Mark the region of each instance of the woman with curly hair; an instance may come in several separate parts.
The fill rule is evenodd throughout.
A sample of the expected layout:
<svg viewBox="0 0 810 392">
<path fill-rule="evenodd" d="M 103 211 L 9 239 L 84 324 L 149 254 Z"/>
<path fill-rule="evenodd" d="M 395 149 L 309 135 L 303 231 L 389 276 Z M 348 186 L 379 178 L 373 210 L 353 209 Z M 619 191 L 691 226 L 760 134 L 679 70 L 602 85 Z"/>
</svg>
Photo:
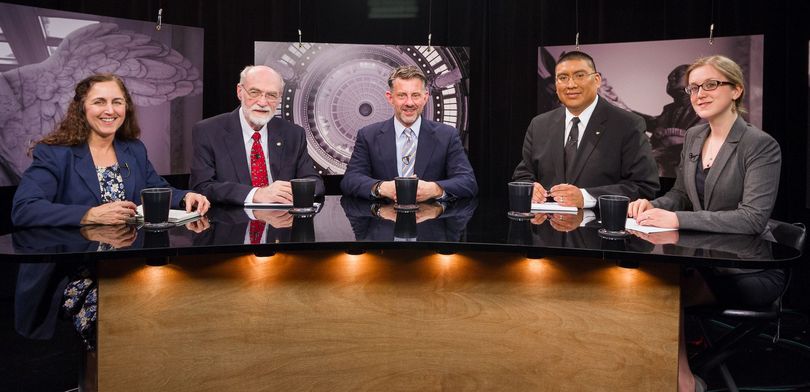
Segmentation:
<svg viewBox="0 0 810 392">
<path fill-rule="evenodd" d="M 169 186 L 156 172 L 148 159 L 145 145 L 139 140 L 140 132 L 131 97 L 122 80 L 113 74 L 96 74 L 78 83 L 64 119 L 58 125 L 54 131 L 35 144 L 33 151 L 33 162 L 23 175 L 13 200 L 12 221 L 15 226 L 73 226 L 93 224 L 123 224 L 135 215 L 136 202 L 142 189 Z M 196 193 L 172 189 L 172 208 L 184 207 L 188 211 L 195 209 L 203 215 L 211 205 L 206 197 Z"/>
</svg>

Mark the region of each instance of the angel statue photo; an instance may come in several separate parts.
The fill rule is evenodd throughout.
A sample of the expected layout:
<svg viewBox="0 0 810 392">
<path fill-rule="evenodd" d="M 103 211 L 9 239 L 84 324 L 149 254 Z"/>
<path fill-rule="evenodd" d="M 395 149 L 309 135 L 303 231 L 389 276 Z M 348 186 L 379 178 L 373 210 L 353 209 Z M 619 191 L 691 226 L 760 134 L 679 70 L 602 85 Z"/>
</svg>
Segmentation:
<svg viewBox="0 0 810 392">
<path fill-rule="evenodd" d="M 112 73 L 123 79 L 138 110 L 143 130 L 142 138 L 158 171 L 162 174 L 184 171 L 190 159 L 190 135 L 184 135 L 186 129 L 202 117 L 202 29 L 172 26 L 156 31 L 152 23 L 72 13 L 0 3 L 0 45 L 0 186 L 17 185 L 21 175 L 31 163 L 30 147 L 53 130 L 64 116 L 77 82 L 93 74 Z M 196 42 L 183 44 L 186 55 L 164 43 L 179 41 L 171 38 L 171 27 L 194 30 L 191 35 L 198 33 L 200 39 Z M 32 38 L 32 30 L 40 33 Z"/>
</svg>

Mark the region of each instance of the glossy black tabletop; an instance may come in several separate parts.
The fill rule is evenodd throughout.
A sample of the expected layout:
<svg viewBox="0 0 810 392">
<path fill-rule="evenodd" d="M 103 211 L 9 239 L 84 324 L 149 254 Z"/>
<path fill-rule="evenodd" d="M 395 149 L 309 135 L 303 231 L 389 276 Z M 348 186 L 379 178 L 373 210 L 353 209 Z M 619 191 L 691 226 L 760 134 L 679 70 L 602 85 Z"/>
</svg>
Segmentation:
<svg viewBox="0 0 810 392">
<path fill-rule="evenodd" d="M 638 232 L 623 239 L 606 239 L 599 235 L 598 211 L 580 210 L 579 214 L 538 215 L 532 220 L 513 220 L 508 217 L 505 200 L 463 199 L 448 203 L 423 203 L 417 212 L 397 212 L 391 204 L 375 204 L 368 201 L 338 196 L 327 196 L 318 212 L 312 215 L 294 216 L 283 210 L 246 210 L 242 208 L 214 208 L 203 219 L 157 233 L 133 226 L 68 228 L 39 228 L 21 229 L 0 237 L 0 255 L 5 262 L 52 262 L 223 253 L 255 253 L 260 255 L 285 250 L 330 249 L 357 252 L 372 249 L 431 249 L 440 252 L 476 251 L 521 252 L 531 257 L 570 255 L 631 261 L 657 261 L 754 268 L 785 267 L 801 255 L 800 251 L 769 233 L 757 236 L 708 233 L 684 230 L 645 235 Z M 252 245 L 249 233 L 251 217 L 266 221 L 260 243 Z"/>
</svg>

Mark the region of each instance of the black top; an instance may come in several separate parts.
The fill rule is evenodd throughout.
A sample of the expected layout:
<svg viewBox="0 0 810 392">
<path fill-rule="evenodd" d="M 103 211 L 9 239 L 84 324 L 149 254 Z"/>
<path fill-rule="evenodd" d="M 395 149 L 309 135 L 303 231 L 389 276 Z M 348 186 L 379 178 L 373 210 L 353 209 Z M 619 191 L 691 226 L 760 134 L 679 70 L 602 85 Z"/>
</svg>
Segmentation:
<svg viewBox="0 0 810 392">
<path fill-rule="evenodd" d="M 705 182 L 711 167 L 703 169 L 702 164 L 696 165 L 695 176 L 695 184 L 696 190 L 700 203 L 700 208 L 703 209 L 705 204 L 704 200 L 705 192 Z M 699 162 L 702 162 L 702 158 L 699 157 Z"/>
<path fill-rule="evenodd" d="M 601 238 L 598 232 L 598 212 L 538 217 L 534 222 L 509 220 L 505 200 L 462 199 L 448 204 L 421 204 L 419 212 L 398 214 L 391 204 L 378 204 L 348 197 L 328 196 L 315 216 L 293 217 L 283 210 L 252 210 L 252 214 L 267 221 L 264 244 L 250 245 L 247 233 L 250 217 L 243 208 L 213 208 L 207 216 L 208 228 L 201 220 L 161 232 L 148 232 L 141 228 L 129 227 L 94 226 L 82 228 L 36 228 L 21 230 L 0 237 L 0 257 L 3 261 L 48 262 L 220 253 L 267 253 L 286 250 L 329 249 L 356 251 L 371 249 L 397 249 L 412 248 L 436 250 L 440 252 L 487 251 L 527 253 L 530 257 L 572 255 L 638 262 L 644 261 L 685 263 L 746 268 L 768 268 L 788 265 L 802 253 L 770 231 L 758 236 L 708 233 L 685 230 L 646 235 L 633 235 L 617 240 Z"/>
</svg>

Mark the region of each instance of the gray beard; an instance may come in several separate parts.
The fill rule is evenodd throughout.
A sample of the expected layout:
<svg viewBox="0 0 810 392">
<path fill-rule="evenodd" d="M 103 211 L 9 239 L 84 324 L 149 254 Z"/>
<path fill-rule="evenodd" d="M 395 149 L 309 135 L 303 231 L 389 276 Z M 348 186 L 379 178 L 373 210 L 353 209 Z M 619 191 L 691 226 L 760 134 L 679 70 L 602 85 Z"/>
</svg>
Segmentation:
<svg viewBox="0 0 810 392">
<path fill-rule="evenodd" d="M 260 128 L 264 126 L 269 122 L 272 117 L 273 116 L 271 116 L 264 118 L 258 117 L 251 114 L 249 114 L 248 117 L 249 121 L 251 124 Z"/>
</svg>

